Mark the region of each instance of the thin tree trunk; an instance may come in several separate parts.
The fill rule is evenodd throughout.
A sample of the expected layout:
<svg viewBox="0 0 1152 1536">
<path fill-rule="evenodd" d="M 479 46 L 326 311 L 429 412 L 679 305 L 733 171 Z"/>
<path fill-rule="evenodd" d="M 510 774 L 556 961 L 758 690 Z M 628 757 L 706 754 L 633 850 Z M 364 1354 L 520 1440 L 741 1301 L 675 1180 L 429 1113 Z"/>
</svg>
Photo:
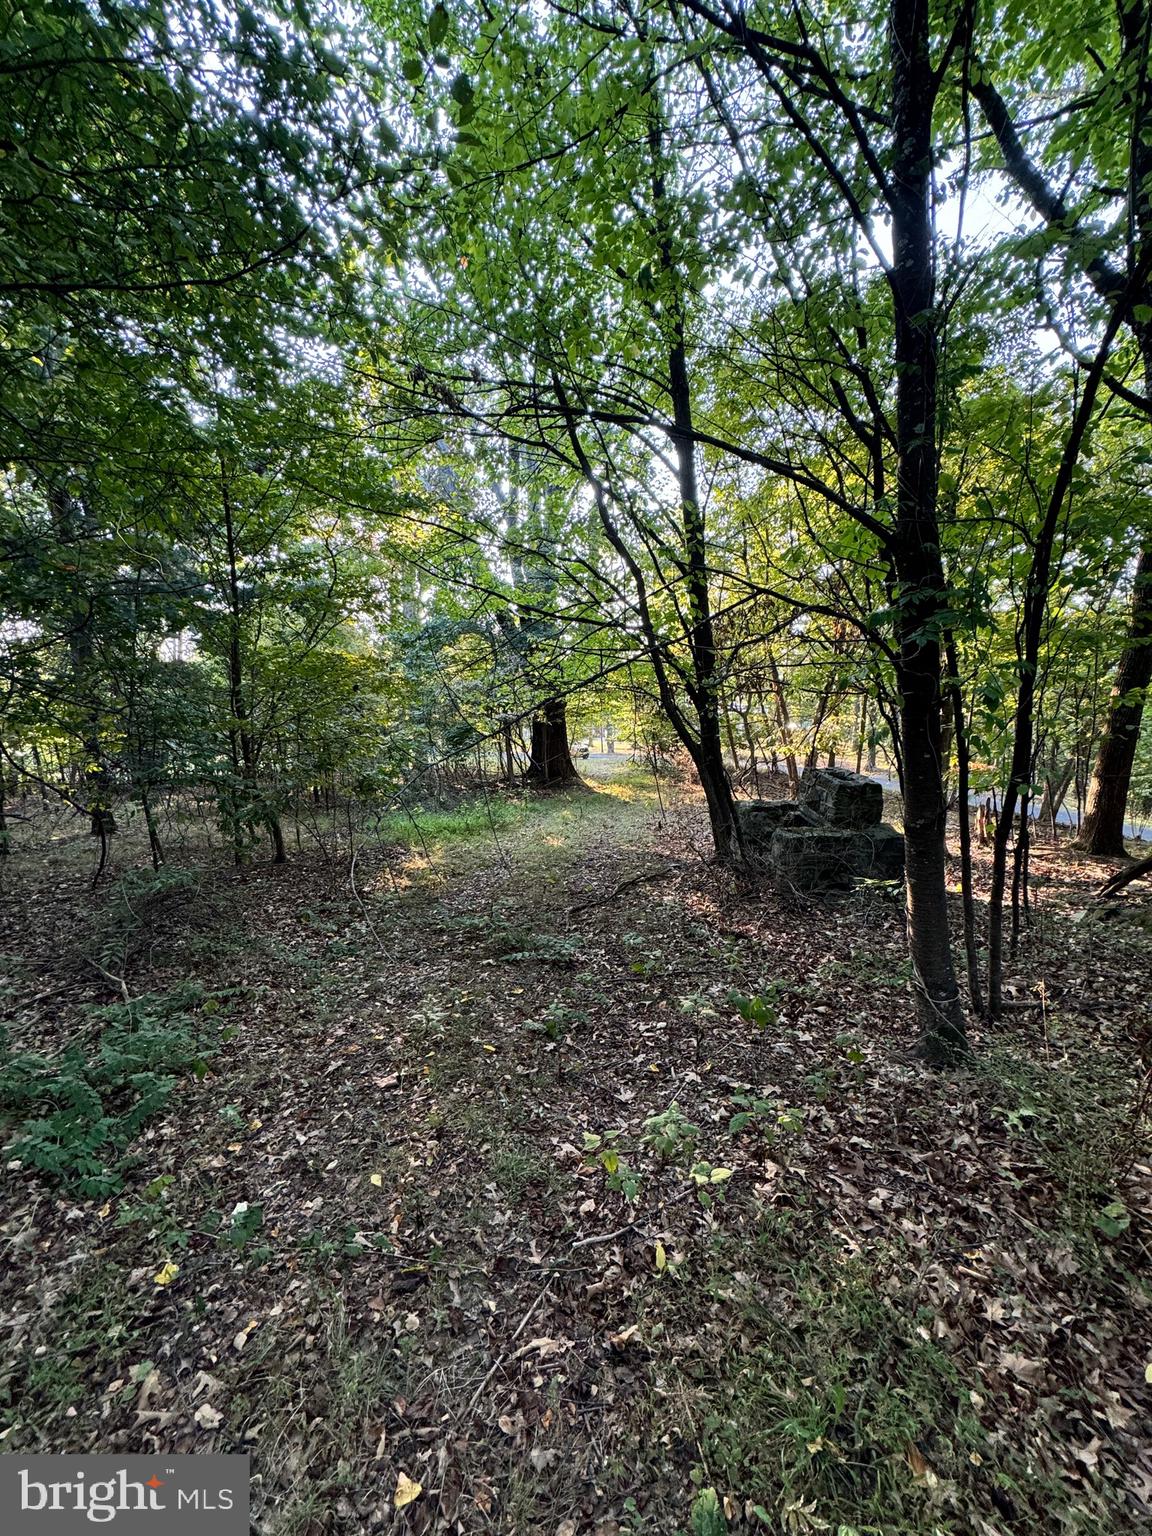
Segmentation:
<svg viewBox="0 0 1152 1536">
<path fill-rule="evenodd" d="M 72 683 L 83 711 L 84 727 L 81 743 L 83 758 L 82 771 L 92 836 L 104 839 L 116 832 L 116 821 L 111 805 L 111 783 L 101 735 L 99 703 L 94 694 L 91 611 L 81 597 L 70 616 L 68 646 Z M 47 497 L 57 539 L 66 546 L 76 546 L 79 535 L 76 505 L 71 493 L 57 485 L 51 485 Z M 106 848 L 101 859 L 101 871 L 106 860 Z M 78 552 L 75 564 L 81 565 Z"/>
<path fill-rule="evenodd" d="M 760 774 L 757 744 L 752 730 L 749 709 L 740 715 L 744 736 L 749 753 L 754 793 L 758 795 L 760 791 Z"/>
<path fill-rule="evenodd" d="M 724 731 L 727 739 L 729 752 L 732 764 L 733 773 L 738 774 L 740 770 L 739 757 L 735 735 L 731 717 L 732 711 L 730 706 L 724 709 L 723 714 Z"/>
<path fill-rule="evenodd" d="M 163 849 L 157 828 L 149 794 L 145 788 L 141 787 L 139 795 L 147 831 L 151 857 L 154 869 L 159 869 L 165 862 Z"/>
<path fill-rule="evenodd" d="M 7 784 L 5 764 L 0 763 L 0 857 L 7 857 L 10 853 L 10 842 L 6 810 L 6 790 Z"/>
<path fill-rule="evenodd" d="M 787 774 L 794 793 L 798 790 L 799 778 L 798 766 L 793 745 L 793 738 L 787 702 L 779 669 L 772 651 L 768 649 L 766 653 L 773 697 L 785 760 Z"/>
<path fill-rule="evenodd" d="M 1130 107 L 1132 116 L 1123 126 L 1130 156 L 1127 171 L 1127 248 L 1123 265 L 1113 265 L 1097 242 L 1082 240 L 1080 221 L 1070 213 L 1058 180 L 1050 180 L 1029 156 L 1005 102 L 985 72 L 973 73 L 971 88 L 998 143 L 1010 178 L 1081 268 L 1088 281 L 1132 333 L 1142 358 L 1146 401 L 1152 401 L 1152 71 L 1149 57 L 1152 40 L 1152 5 L 1149 0 L 1125 0 L 1115 8 L 1120 47 L 1116 79 L 1128 78 L 1129 88 L 1117 94 L 1117 111 Z M 1111 707 L 1100 744 L 1078 843 L 1086 852 L 1103 856 L 1125 856 L 1123 829 L 1145 696 L 1152 679 L 1152 541 L 1145 539 L 1140 555 L 1127 644 L 1118 666 Z"/>
<path fill-rule="evenodd" d="M 989 899 L 988 954 L 988 1010 L 993 1019 L 1000 1017 L 1003 968 L 1003 910 L 1007 876 L 1007 856 L 1018 802 L 1027 803 L 1027 791 L 1033 774 L 1035 709 L 1040 682 L 1039 667 L 1044 621 L 1053 574 L 1057 528 L 1092 415 L 1107 357 L 1122 315 L 1117 305 L 1084 383 L 1082 395 L 1076 407 L 1045 512 L 1035 539 L 1027 577 L 1018 647 L 1018 681 L 1009 779 L 995 828 Z"/>
<path fill-rule="evenodd" d="M 944 645 L 952 710 L 953 734 L 957 763 L 957 801 L 961 873 L 963 929 L 969 999 L 974 1012 L 981 1013 L 983 1009 L 983 997 L 977 945 L 970 809 L 970 755 L 954 638 L 949 634 Z"/>
<path fill-rule="evenodd" d="M 908 928 L 920 1033 L 919 1053 L 932 1064 L 949 1064 L 970 1050 L 951 951 L 945 860 L 946 812 L 941 775 L 941 662 L 938 615 L 948 605 L 937 516 L 938 342 L 936 332 L 931 210 L 932 122 L 935 88 L 929 50 L 930 27 L 927 0 L 893 0 L 889 24 L 893 142 L 890 205 L 892 217 L 893 263 L 888 275 L 895 321 L 897 483 L 891 558 L 902 595 L 897 624 L 896 674 L 903 773 Z"/>
</svg>

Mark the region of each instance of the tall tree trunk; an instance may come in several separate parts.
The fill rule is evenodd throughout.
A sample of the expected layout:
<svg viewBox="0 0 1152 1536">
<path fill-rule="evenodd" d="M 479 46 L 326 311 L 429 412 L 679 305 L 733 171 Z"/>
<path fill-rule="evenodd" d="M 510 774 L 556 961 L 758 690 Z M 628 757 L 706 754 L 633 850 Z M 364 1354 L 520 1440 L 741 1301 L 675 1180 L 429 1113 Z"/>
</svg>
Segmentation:
<svg viewBox="0 0 1152 1536">
<path fill-rule="evenodd" d="M 6 789 L 7 785 L 6 772 L 6 763 L 0 761 L 0 857 L 7 857 L 10 852 L 10 845 L 8 825 L 6 811 Z"/>
<path fill-rule="evenodd" d="M 1152 418 L 1152 84 L 1152 0 L 1120 0 L 1115 9 L 1121 52 L 1115 76 L 1127 88 L 1117 92 L 1117 104 L 1131 102 L 1131 117 L 1127 127 L 1128 248 L 1123 266 L 1113 266 L 1096 241 L 1083 239 L 1080 223 L 1066 204 L 1060 184 L 1031 160 L 1005 101 L 983 71 L 969 82 L 1002 152 L 1006 170 L 1018 188 L 1079 265 L 1098 295 L 1114 307 L 1139 347 L 1144 375 L 1146 416 Z M 1127 645 L 1117 669 L 1111 707 L 1100 745 L 1078 843 L 1086 852 L 1106 856 L 1125 856 L 1123 826 L 1145 695 L 1152 680 L 1152 542 L 1145 538 L 1140 556 Z"/>
<path fill-rule="evenodd" d="M 732 706 L 727 706 L 723 712 L 723 719 L 724 729 L 728 744 L 733 773 L 739 774 L 740 768 L 738 751 L 732 719 Z"/>
<path fill-rule="evenodd" d="M 749 708 L 740 714 L 743 732 L 749 755 L 754 793 L 758 795 L 760 790 L 760 772 L 757 743 L 751 725 L 751 709 Z"/>
<path fill-rule="evenodd" d="M 1048 600 L 1056 564 L 1056 532 L 1092 416 L 1106 361 L 1121 318 L 1119 307 L 1114 312 L 1083 385 L 1042 520 L 1035 537 L 1025 587 L 1022 620 L 1017 637 L 1017 691 L 1009 778 L 993 837 L 993 858 L 989 897 L 988 947 L 988 1009 L 992 1019 L 1000 1015 L 1003 968 L 1003 911 L 1007 877 L 1008 846 L 1014 830 L 1017 804 L 1021 805 L 1021 858 L 1027 847 L 1026 819 L 1028 795 L 1034 772 L 1035 709 L 1040 685 L 1040 652 Z"/>
<path fill-rule="evenodd" d="M 1125 857 L 1124 830 L 1130 784 L 1140 733 L 1143 708 L 1152 677 L 1152 540 L 1141 549 L 1133 592 L 1128 643 L 1118 665 L 1106 724 L 1098 749 L 1089 790 L 1088 803 L 1077 844 L 1087 853 L 1108 857 Z M 1152 392 L 1152 363 L 1149 365 L 1148 387 Z"/>
<path fill-rule="evenodd" d="M 572 760 L 569 748 L 565 700 L 561 697 L 546 702 L 533 718 L 531 724 L 530 760 L 526 777 L 528 782 L 538 787 L 551 788 L 578 781 L 578 774 Z"/>
<path fill-rule="evenodd" d="M 1058 818 L 1075 773 L 1077 758 L 1074 754 L 1058 767 L 1053 763 L 1054 772 L 1045 777 L 1043 796 L 1037 818 L 1039 826 L 1048 825 L 1054 846 L 1058 840 Z"/>
<path fill-rule="evenodd" d="M 893 153 L 889 204 L 892 216 L 893 263 L 889 273 L 895 323 L 897 482 L 891 556 L 900 590 L 896 667 L 903 774 L 908 928 L 920 1033 L 919 1053 L 934 1065 L 951 1063 L 969 1051 L 951 948 L 945 861 L 946 811 L 941 772 L 941 656 L 939 614 L 948 606 L 937 515 L 938 479 L 938 342 L 936 328 L 931 209 L 932 120 L 935 86 L 929 53 L 930 24 L 927 0 L 893 0 L 888 28 L 892 77 Z"/>
<path fill-rule="evenodd" d="M 813 720 L 811 740 L 806 759 L 806 770 L 816 769 L 820 748 L 819 735 L 830 706 L 834 681 L 829 677 L 822 688 Z"/>
<path fill-rule="evenodd" d="M 154 869 L 158 869 L 166 862 L 149 793 L 145 787 L 140 787 L 139 796 L 147 830 L 150 852 Z"/>
<path fill-rule="evenodd" d="M 92 836 L 104 839 L 118 830 L 111 804 L 112 786 L 102 739 L 99 701 L 95 694 L 93 672 L 94 650 L 91 629 L 91 611 L 81 596 L 73 607 L 68 628 L 68 645 L 71 677 L 82 716 L 81 748 L 83 755 L 83 780 Z M 76 503 L 69 491 L 57 484 L 48 489 L 48 501 L 56 537 L 64 546 L 75 546 L 80 536 Z M 102 851 L 101 868 L 106 857 L 106 846 Z M 77 553 L 75 563 L 78 569 L 82 563 Z"/>
<path fill-rule="evenodd" d="M 691 675 L 687 682 L 688 695 L 699 725 L 694 761 L 705 796 L 717 858 L 724 863 L 741 857 L 741 839 L 731 782 L 724 762 L 721 729 L 719 656 L 710 602 L 705 520 L 698 489 L 695 437 L 683 318 L 678 301 L 675 307 L 673 341 L 669 354 L 669 380 L 673 409 L 675 453 L 684 545 L 684 571 L 688 602 Z M 663 177 L 656 175 L 656 205 L 663 205 Z M 665 269 L 672 271 L 671 249 L 664 244 Z"/>
</svg>

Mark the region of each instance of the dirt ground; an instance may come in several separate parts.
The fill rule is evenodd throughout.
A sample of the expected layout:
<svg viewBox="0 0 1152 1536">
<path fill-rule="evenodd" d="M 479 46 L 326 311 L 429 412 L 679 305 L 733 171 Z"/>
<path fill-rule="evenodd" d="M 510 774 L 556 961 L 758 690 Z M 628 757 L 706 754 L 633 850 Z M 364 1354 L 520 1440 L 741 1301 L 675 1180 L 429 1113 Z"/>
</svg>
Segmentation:
<svg viewBox="0 0 1152 1536">
<path fill-rule="evenodd" d="M 705 819 L 692 797 L 623 763 L 575 794 L 471 817 L 415 816 L 411 836 L 382 839 L 353 826 L 305 827 L 288 865 L 233 868 L 191 830 L 169 866 L 153 875 L 139 828 L 118 834 L 111 869 L 93 893 L 91 840 L 67 823 L 49 844 L 19 846 L 1 873 L 8 1122 L 0 1286 L 0 1426 L 4 1450 L 237 1451 L 251 1454 L 253 1527 L 261 1533 L 498 1532 L 513 1536 L 710 1536 L 719 1531 L 1112 1536 L 1147 1528 L 1152 1514 L 1152 1333 L 1148 1281 L 1152 1188 L 1140 1103 L 1150 1044 L 1148 904 L 1138 889 L 1103 913 L 1087 901 L 1105 871 L 1063 850 L 1036 850 L 1031 923 L 1013 965 L 1009 1024 L 975 1031 L 975 1064 L 945 1077 L 913 1063 L 901 903 L 884 887 L 817 901 L 752 888 L 708 864 Z M 168 1071 L 169 1085 L 119 1149 L 95 1131 L 88 1172 L 51 1173 L 52 1134 L 19 1097 L 63 1062 L 76 1116 L 118 1112 Z M 117 1087 L 110 1049 L 90 1067 L 109 1027 L 158 1041 L 149 1081 Z"/>
</svg>

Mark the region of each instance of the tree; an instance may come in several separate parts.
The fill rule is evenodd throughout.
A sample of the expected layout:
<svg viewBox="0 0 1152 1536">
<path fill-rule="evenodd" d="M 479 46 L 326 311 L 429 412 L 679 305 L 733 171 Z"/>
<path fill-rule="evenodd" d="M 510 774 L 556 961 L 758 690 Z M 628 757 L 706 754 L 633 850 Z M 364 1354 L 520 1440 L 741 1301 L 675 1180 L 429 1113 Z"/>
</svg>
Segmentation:
<svg viewBox="0 0 1152 1536">
<path fill-rule="evenodd" d="M 1152 7 L 1147 0 L 1125 0 L 1116 6 L 1101 6 L 1081 22 L 1095 40 L 1091 51 L 1055 44 L 1049 28 L 1039 48 L 1031 16 L 1018 13 L 1015 33 L 1008 41 L 998 30 L 995 56 L 1005 64 L 1009 87 L 1024 98 L 1038 88 L 1059 104 L 1028 131 L 1038 153 L 1026 146 L 1019 116 L 999 90 L 994 69 L 975 61 L 969 71 L 971 91 L 982 108 L 1007 174 L 1042 222 L 1040 237 L 1029 236 L 1041 270 L 1049 251 L 1063 258 L 1064 272 L 1082 275 L 1094 296 L 1128 328 L 1136 348 L 1145 386 L 1142 397 L 1118 380 L 1109 380 L 1130 406 L 1152 425 L 1152 70 L 1149 59 Z M 1096 855 L 1123 856 L 1127 800 L 1146 694 L 1152 679 L 1152 543 L 1145 525 L 1134 574 L 1128 639 L 1119 664 L 1093 774 L 1090 802 L 1081 832 L 1081 846 Z M 1081 309 L 1084 303 L 1072 286 L 1072 301 Z"/>
</svg>

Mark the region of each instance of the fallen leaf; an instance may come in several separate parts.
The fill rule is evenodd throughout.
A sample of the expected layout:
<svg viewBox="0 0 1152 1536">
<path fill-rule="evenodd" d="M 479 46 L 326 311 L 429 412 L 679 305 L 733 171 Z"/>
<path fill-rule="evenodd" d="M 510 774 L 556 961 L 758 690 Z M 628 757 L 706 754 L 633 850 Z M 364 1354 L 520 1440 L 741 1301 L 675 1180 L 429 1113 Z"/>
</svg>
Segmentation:
<svg viewBox="0 0 1152 1536">
<path fill-rule="evenodd" d="M 1008 1352 L 1003 1355 L 1000 1362 L 1002 1369 L 1027 1382 L 1037 1382 L 1045 1376 L 1044 1362 L 1031 1359 L 1016 1353 Z"/>
<path fill-rule="evenodd" d="M 538 1353 L 542 1360 L 562 1353 L 569 1347 L 570 1341 L 566 1339 L 559 1340 L 548 1337 L 538 1337 L 529 1341 L 515 1352 L 513 1359 L 519 1359 L 530 1353 Z"/>
<path fill-rule="evenodd" d="M 195 1411 L 194 1418 L 198 1426 L 205 1431 L 215 1430 L 223 1421 L 223 1416 L 219 1411 L 209 1404 L 203 1404 Z"/>
<path fill-rule="evenodd" d="M 180 1266 L 169 1260 L 164 1263 L 154 1276 L 154 1282 L 157 1287 L 165 1287 L 171 1284 L 180 1272 Z"/>
<path fill-rule="evenodd" d="M 419 1498 L 423 1490 L 420 1483 L 411 1479 L 405 1472 L 399 1471 L 393 1503 L 397 1510 L 404 1508 Z"/>
</svg>

